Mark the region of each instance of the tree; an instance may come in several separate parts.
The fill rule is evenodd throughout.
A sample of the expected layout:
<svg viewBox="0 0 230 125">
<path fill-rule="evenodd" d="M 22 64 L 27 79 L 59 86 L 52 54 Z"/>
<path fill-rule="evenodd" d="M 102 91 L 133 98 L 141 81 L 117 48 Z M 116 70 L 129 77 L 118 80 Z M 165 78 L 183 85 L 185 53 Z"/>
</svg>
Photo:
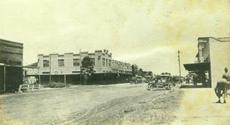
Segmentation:
<svg viewBox="0 0 230 125">
<path fill-rule="evenodd" d="M 144 72 L 142 68 L 140 68 L 138 72 L 139 77 L 140 76 L 144 76 Z"/>
<path fill-rule="evenodd" d="M 149 76 L 153 76 L 153 75 L 152 71 L 149 71 L 148 74 Z"/>
<path fill-rule="evenodd" d="M 138 74 L 138 66 L 135 64 L 133 64 L 132 67 L 132 75 L 135 76 Z"/>
<path fill-rule="evenodd" d="M 88 80 L 92 75 L 94 72 L 94 60 L 87 56 L 85 57 L 84 57 L 81 63 L 81 69 L 80 67 L 81 71 L 81 76 L 83 76 L 84 84 L 87 84 Z"/>
</svg>

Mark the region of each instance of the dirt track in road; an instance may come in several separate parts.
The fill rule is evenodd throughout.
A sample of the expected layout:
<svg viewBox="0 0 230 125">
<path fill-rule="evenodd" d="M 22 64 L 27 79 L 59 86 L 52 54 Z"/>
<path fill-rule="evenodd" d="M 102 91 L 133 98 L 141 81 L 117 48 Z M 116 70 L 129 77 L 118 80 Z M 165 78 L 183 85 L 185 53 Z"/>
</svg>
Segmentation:
<svg viewBox="0 0 230 125">
<path fill-rule="evenodd" d="M 166 124 L 170 122 L 174 119 L 173 113 L 179 106 L 180 91 L 169 92 L 164 90 L 156 91 L 146 91 L 146 85 L 142 84 L 137 85 L 123 84 L 117 84 L 119 85 L 82 86 L 42 91 L 32 93 L 11 95 L 9 96 L 4 96 L 0 97 L 0 123 L 7 125 L 57 125 L 55 124 L 74 125 L 78 124 L 81 125 L 116 125 L 151 124 Z"/>
<path fill-rule="evenodd" d="M 160 91 L 156 92 L 151 92 L 143 94 L 136 96 L 131 96 L 114 99 L 96 106 L 82 115 L 78 116 L 79 115 L 73 115 L 72 120 L 68 120 L 67 124 L 91 125 L 142 125 L 149 124 L 147 125 L 160 124 L 167 124 L 174 120 L 174 116 L 173 111 L 180 106 L 178 104 L 179 92 L 171 92 L 162 90 Z"/>
</svg>

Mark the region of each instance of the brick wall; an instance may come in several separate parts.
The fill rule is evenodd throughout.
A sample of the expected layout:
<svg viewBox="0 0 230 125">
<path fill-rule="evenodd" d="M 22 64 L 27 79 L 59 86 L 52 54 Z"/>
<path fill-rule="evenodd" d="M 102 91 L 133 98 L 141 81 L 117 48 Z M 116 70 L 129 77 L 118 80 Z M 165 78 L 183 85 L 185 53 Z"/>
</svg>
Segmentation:
<svg viewBox="0 0 230 125">
<path fill-rule="evenodd" d="M 94 69 L 96 72 L 97 73 L 101 73 L 116 72 L 114 73 L 121 72 L 131 72 L 131 66 L 130 64 L 118 61 L 112 60 L 112 54 L 107 51 L 98 50 L 93 53 L 84 52 L 80 52 L 79 54 L 70 53 L 66 53 L 62 55 L 55 54 L 45 55 L 41 55 L 43 54 L 38 55 L 38 60 L 39 60 L 38 64 L 39 70 L 39 74 L 44 74 L 47 73 L 48 75 L 51 70 L 51 74 L 79 74 L 80 72 L 80 68 L 81 62 L 82 61 L 84 57 L 89 56 L 95 63 Z M 50 64 L 50 66 L 48 67 L 44 67 L 43 65 L 44 60 L 48 60 Z M 64 66 L 59 66 L 57 61 L 61 59 L 64 59 Z M 74 66 L 74 58 L 76 62 L 78 59 L 80 64 L 80 65 L 76 66 Z"/>
</svg>

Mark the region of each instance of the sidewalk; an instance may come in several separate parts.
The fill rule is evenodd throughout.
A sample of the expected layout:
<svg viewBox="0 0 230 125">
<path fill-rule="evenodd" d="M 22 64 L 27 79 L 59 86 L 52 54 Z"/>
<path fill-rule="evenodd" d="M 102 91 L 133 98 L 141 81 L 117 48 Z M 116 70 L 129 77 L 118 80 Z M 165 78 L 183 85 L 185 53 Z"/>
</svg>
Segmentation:
<svg viewBox="0 0 230 125">
<path fill-rule="evenodd" d="M 184 95 L 182 99 L 180 108 L 176 114 L 176 119 L 173 123 L 172 125 L 230 125 L 230 97 L 226 98 L 227 103 L 225 104 L 216 103 L 217 99 L 217 97 L 216 97 L 213 89 L 200 88 L 196 88 L 194 89 L 183 89 L 184 93 Z"/>
</svg>

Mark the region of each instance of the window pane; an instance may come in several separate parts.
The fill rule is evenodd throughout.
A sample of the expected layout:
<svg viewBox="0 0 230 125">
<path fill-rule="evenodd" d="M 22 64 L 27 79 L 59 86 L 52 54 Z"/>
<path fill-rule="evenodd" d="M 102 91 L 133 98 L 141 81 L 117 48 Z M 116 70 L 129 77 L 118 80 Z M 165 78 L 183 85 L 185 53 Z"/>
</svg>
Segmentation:
<svg viewBox="0 0 230 125">
<path fill-rule="evenodd" d="M 64 59 L 58 59 L 58 66 L 60 66 L 60 67 L 64 66 Z"/>
<path fill-rule="evenodd" d="M 78 59 L 73 59 L 73 66 L 80 66 L 80 60 Z"/>
<path fill-rule="evenodd" d="M 49 67 L 49 60 L 43 60 L 43 67 Z"/>
</svg>

